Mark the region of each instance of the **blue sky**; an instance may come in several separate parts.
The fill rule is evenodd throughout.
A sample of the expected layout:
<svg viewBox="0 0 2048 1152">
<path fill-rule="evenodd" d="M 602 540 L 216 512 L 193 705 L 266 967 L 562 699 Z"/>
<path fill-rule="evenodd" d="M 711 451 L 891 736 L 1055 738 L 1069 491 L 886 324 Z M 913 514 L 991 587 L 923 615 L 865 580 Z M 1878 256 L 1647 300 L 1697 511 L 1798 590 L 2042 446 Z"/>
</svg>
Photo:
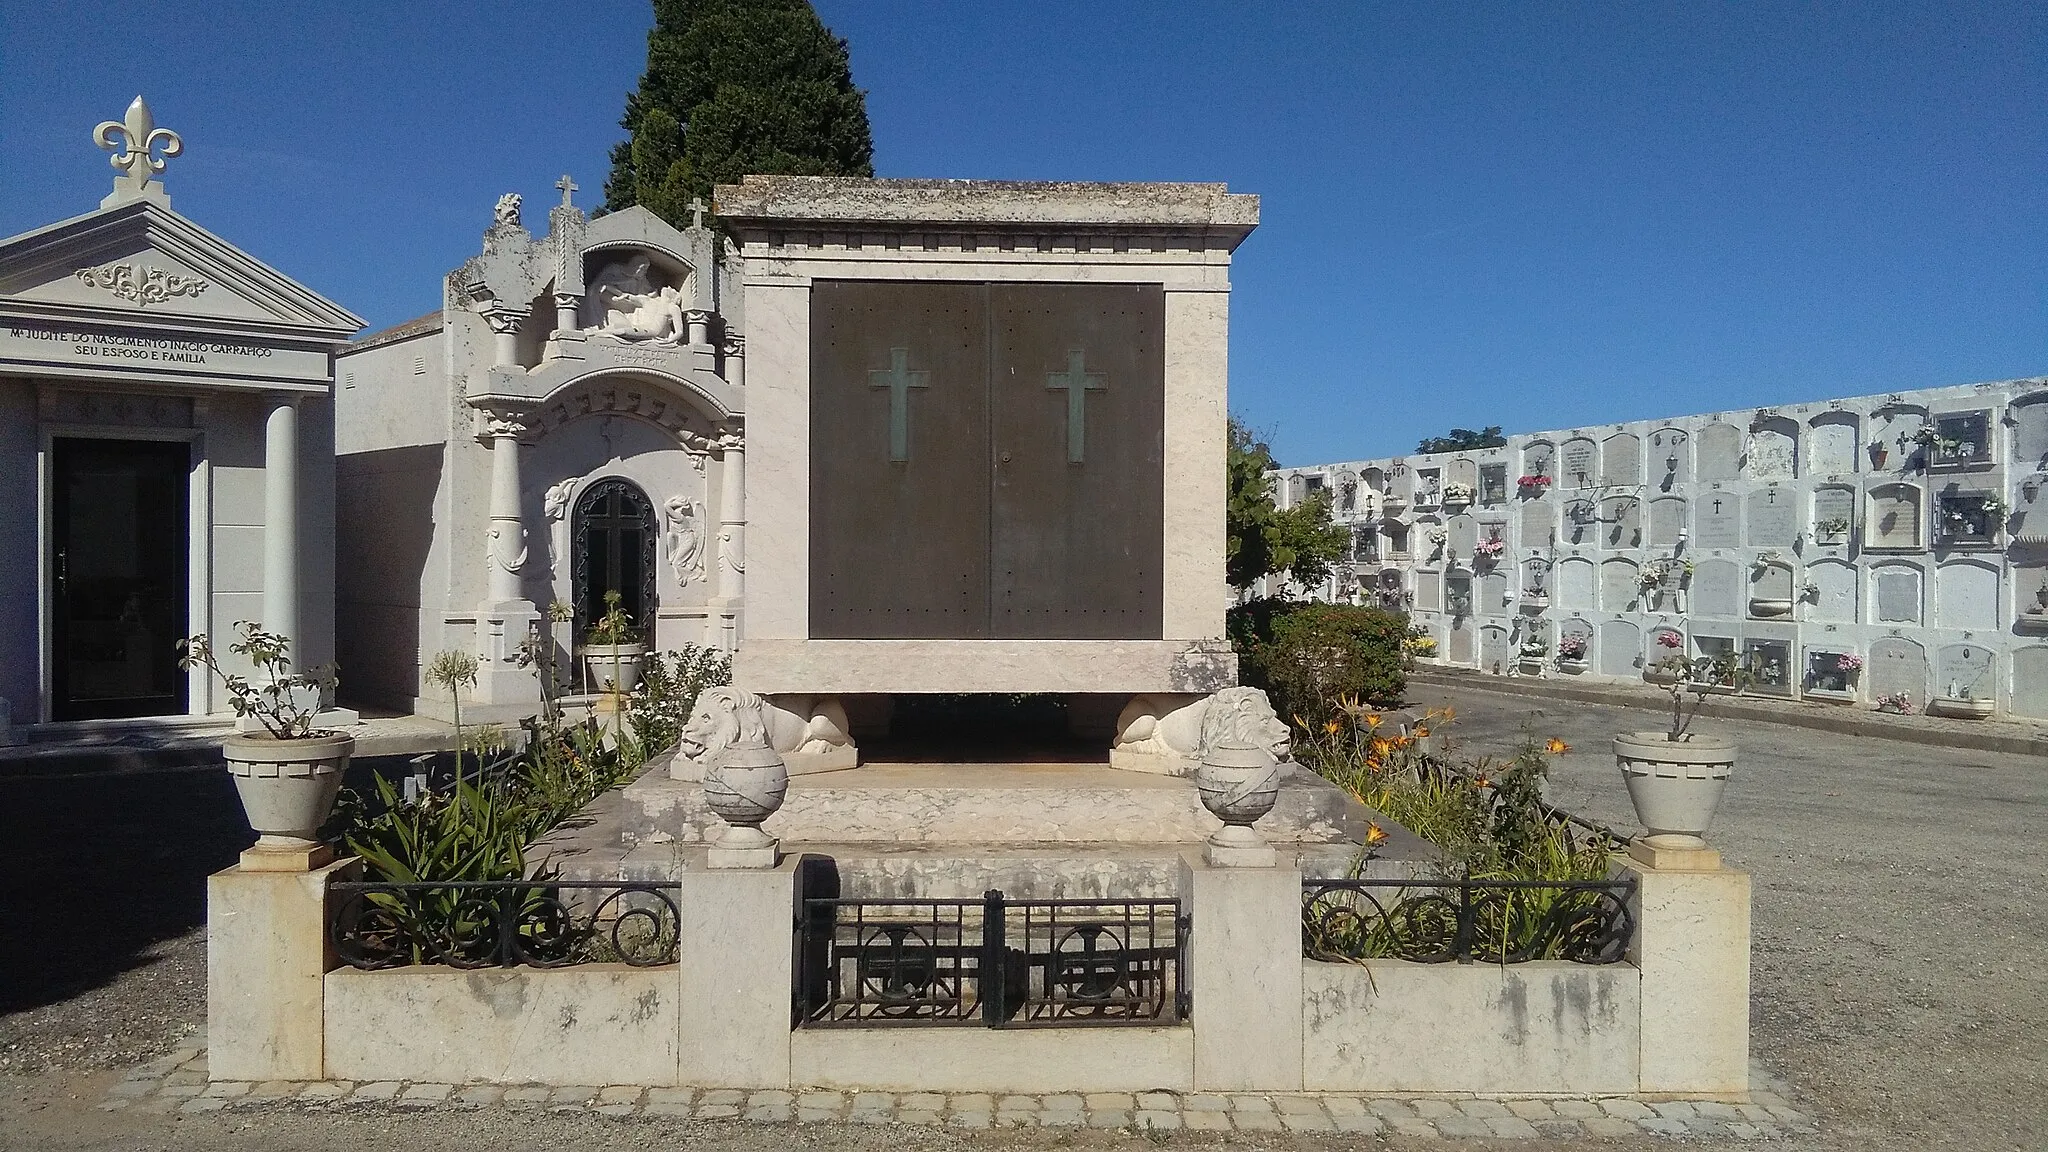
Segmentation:
<svg viewBox="0 0 2048 1152">
<path fill-rule="evenodd" d="M 981 3 L 821 0 L 820 13 L 850 43 L 856 81 L 867 91 L 881 176 L 1224 181 L 1263 197 L 1264 224 L 1238 252 L 1233 303 L 1232 401 L 1291 464 L 1398 452 L 1453 425 L 1527 430 L 2048 373 L 2048 8 L 2037 3 L 1880 5 Z M 473 252 L 497 194 L 512 189 L 543 205 L 566 170 L 596 202 L 624 95 L 642 70 L 649 9 L 642 0 L 323 6 L 219 0 L 212 3 L 10 4 L 0 45 L 0 235 L 90 210 L 112 175 L 87 133 L 141 91 L 188 145 L 167 176 L 178 209 L 382 327 L 433 308 L 441 275 Z"/>
</svg>

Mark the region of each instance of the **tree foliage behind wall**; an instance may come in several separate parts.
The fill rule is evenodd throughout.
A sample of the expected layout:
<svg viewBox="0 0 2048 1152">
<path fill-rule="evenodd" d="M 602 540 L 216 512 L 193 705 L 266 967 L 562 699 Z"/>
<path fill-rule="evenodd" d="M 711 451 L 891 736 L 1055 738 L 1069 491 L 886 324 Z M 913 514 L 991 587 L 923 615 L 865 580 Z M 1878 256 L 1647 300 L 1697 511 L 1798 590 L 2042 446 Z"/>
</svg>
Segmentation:
<svg viewBox="0 0 2048 1152">
<path fill-rule="evenodd" d="M 646 70 L 636 91 L 629 95 L 621 124 L 631 135 L 612 149 L 612 170 L 605 187 L 605 209 L 614 211 L 640 203 L 678 227 L 689 224 L 689 200 L 700 196 L 709 205 L 713 185 L 737 183 L 746 174 L 873 176 L 872 145 L 863 93 L 853 85 L 846 42 L 830 34 L 806 0 L 655 0 Z"/>
<path fill-rule="evenodd" d="M 1417 453 L 1438 453 L 1504 447 L 1507 441 L 1500 426 L 1488 426 L 1476 432 L 1465 428 L 1453 428 L 1447 436 L 1423 438 L 1418 444 Z"/>
<path fill-rule="evenodd" d="M 1331 523 L 1329 493 L 1319 493 L 1283 511 L 1273 499 L 1273 482 L 1268 473 L 1275 465 L 1268 447 L 1234 417 L 1229 422 L 1226 575 L 1231 586 L 1243 591 L 1264 576 L 1283 573 L 1298 584 L 1312 588 L 1321 585 L 1349 547 L 1349 531 Z"/>
</svg>

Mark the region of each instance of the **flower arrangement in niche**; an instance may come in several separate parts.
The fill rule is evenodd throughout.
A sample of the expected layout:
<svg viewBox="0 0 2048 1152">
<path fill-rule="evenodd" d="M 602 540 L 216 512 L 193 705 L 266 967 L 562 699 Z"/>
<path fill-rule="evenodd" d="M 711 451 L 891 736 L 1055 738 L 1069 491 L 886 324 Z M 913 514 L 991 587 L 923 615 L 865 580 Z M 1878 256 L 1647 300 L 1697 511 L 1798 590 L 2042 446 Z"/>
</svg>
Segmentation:
<svg viewBox="0 0 2048 1152">
<path fill-rule="evenodd" d="M 1492 537 L 1479 541 L 1475 546 L 1475 555 L 1481 559 L 1491 560 L 1498 559 L 1506 553 L 1506 542 L 1497 537 Z"/>
<path fill-rule="evenodd" d="M 1639 586 L 1646 591 L 1657 587 L 1662 584 L 1665 574 L 1665 567 L 1659 563 L 1651 563 L 1645 565 L 1639 570 L 1638 577 Z"/>
<path fill-rule="evenodd" d="M 1879 696 L 1875 703 L 1878 711 L 1891 714 L 1910 715 L 1914 713 L 1915 707 L 1909 693 L 1901 692 L 1893 694 Z"/>
<path fill-rule="evenodd" d="M 1669 649 L 1681 649 L 1684 645 L 1684 639 L 1679 633 L 1670 631 L 1663 631 L 1656 634 L 1656 642 L 1659 646 Z"/>
<path fill-rule="evenodd" d="M 1442 492 L 1442 500 L 1446 503 L 1471 503 L 1476 495 L 1476 489 L 1471 485 L 1455 482 L 1444 485 Z"/>
<path fill-rule="evenodd" d="M 1437 526 L 1429 529 L 1427 535 L 1429 542 L 1433 545 L 1441 546 L 1447 542 L 1448 537 L 1447 530 L 1443 527 Z"/>
<path fill-rule="evenodd" d="M 1845 673 L 1852 673 L 1861 669 L 1865 663 L 1859 655 L 1851 653 L 1838 654 L 1836 663 L 1837 669 Z"/>
<path fill-rule="evenodd" d="M 1833 517 L 1819 520 L 1815 526 L 1818 535 L 1837 537 L 1844 535 L 1848 532 L 1850 525 L 1849 519 L 1845 517 Z"/>
<path fill-rule="evenodd" d="M 1560 638 L 1558 646 L 1558 656 L 1561 661 L 1581 661 L 1585 659 L 1588 648 L 1588 637 L 1582 633 L 1567 633 Z"/>
<path fill-rule="evenodd" d="M 1518 489 L 1525 494 L 1539 494 L 1548 489 L 1553 483 L 1551 477 L 1538 473 L 1520 476 L 1517 482 Z"/>
</svg>

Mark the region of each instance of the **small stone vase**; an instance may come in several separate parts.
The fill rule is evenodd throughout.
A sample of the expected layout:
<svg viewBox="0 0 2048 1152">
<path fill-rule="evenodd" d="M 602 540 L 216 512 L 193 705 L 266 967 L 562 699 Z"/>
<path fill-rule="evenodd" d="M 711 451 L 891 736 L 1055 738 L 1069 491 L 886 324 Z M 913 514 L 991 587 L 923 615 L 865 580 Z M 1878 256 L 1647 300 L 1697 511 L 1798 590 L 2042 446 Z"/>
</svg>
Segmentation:
<svg viewBox="0 0 2048 1152">
<path fill-rule="evenodd" d="M 713 867 L 772 867 L 775 861 L 775 840 L 760 829 L 761 823 L 781 807 L 788 788 L 788 770 L 781 756 L 763 741 L 738 744 L 722 754 L 705 770 L 702 783 L 707 806 L 728 826 L 713 839 L 710 861 Z"/>
<path fill-rule="evenodd" d="M 1696 735 L 1680 741 L 1669 741 L 1664 732 L 1650 731 L 1615 736 L 1613 748 L 1639 821 L 1647 831 L 1646 842 L 1659 848 L 1698 849 L 1706 847 L 1702 836 L 1710 827 L 1736 758 L 1735 745 L 1724 738 Z"/>
<path fill-rule="evenodd" d="M 249 823 L 259 837 L 251 852 L 258 854 L 295 855 L 308 865 L 324 854 L 315 837 L 332 809 L 356 741 L 347 735 L 324 735 L 284 741 L 265 733 L 230 735 L 224 739 L 223 753 Z"/>
</svg>

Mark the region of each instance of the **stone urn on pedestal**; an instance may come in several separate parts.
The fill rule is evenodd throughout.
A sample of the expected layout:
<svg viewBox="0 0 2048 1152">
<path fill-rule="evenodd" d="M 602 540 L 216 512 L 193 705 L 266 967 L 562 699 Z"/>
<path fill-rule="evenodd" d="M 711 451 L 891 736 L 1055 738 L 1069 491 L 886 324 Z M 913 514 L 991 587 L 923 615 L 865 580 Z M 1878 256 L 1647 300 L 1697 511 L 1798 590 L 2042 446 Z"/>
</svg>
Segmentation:
<svg viewBox="0 0 2048 1152">
<path fill-rule="evenodd" d="M 732 746 L 705 769 L 702 785 L 707 805 L 725 824 L 710 836 L 706 863 L 713 868 L 773 868 L 778 861 L 777 841 L 762 830 L 760 824 L 781 807 L 788 787 L 788 768 L 780 755 L 762 739 L 757 738 Z"/>
<path fill-rule="evenodd" d="M 288 639 L 247 621 L 236 624 L 241 638 L 229 646 L 231 652 L 246 659 L 257 670 L 258 682 L 222 669 L 205 634 L 180 641 L 181 667 L 204 667 L 220 680 L 239 719 L 258 726 L 258 730 L 227 735 L 222 752 L 249 823 L 259 839 L 239 858 L 245 871 L 306 871 L 331 862 L 333 850 L 316 839 L 334 804 L 356 742 L 352 736 L 313 728 L 323 699 L 336 686 L 331 666 L 293 674 Z"/>
<path fill-rule="evenodd" d="M 1647 834 L 1630 842 L 1629 855 L 1656 868 L 1707 869 L 1719 867 L 1719 855 L 1702 837 L 1711 825 L 1737 756 L 1734 743 L 1721 737 L 1686 734 L 1674 740 L 1666 732 L 1650 731 L 1616 735 L 1612 744 L 1634 809 Z"/>
<path fill-rule="evenodd" d="M 1251 825 L 1274 808 L 1281 776 L 1278 761 L 1265 749 L 1245 743 L 1223 743 L 1206 747 L 1193 775 L 1203 806 L 1225 824 L 1207 840 L 1206 858 L 1213 867 L 1272 867 L 1277 861 L 1276 852 Z"/>
</svg>

